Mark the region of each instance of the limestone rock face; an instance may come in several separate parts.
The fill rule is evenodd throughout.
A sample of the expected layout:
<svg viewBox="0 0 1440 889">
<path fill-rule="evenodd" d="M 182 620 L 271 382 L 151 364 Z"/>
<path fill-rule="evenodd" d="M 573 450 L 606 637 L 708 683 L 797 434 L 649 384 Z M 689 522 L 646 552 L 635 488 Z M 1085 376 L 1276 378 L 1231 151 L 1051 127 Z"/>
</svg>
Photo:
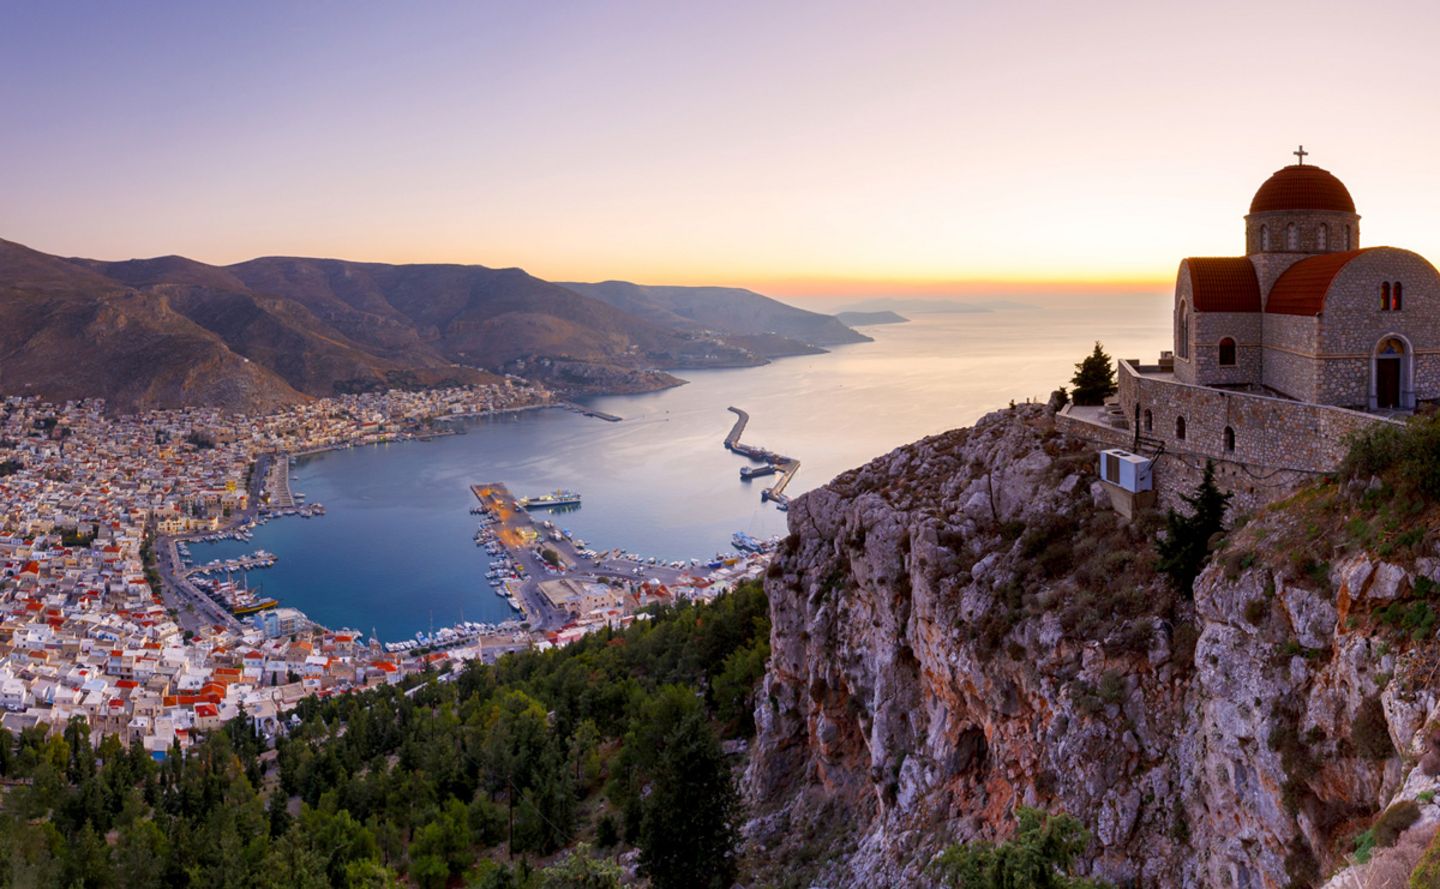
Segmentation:
<svg viewBox="0 0 1440 889">
<path fill-rule="evenodd" d="M 1006 837 L 1019 804 L 1074 814 L 1094 832 L 1082 870 L 1124 885 L 1271 887 L 1313 884 L 1341 863 L 1330 852 L 1341 829 L 1423 782 L 1405 774 L 1397 757 L 1357 747 L 1356 725 L 1375 718 L 1398 749 L 1419 755 L 1424 726 L 1437 716 L 1435 695 L 1392 680 L 1405 672 L 1404 659 L 1364 632 L 1347 630 L 1346 615 L 1360 599 L 1394 600 L 1414 582 L 1406 568 L 1359 557 L 1331 568 L 1331 582 L 1266 564 L 1263 541 L 1288 520 L 1283 507 L 1264 513 L 1231 539 L 1197 581 L 1194 598 L 1167 611 L 1097 623 L 1065 606 L 1088 587 L 1113 595 L 1137 582 L 1121 570 L 1126 555 L 1090 551 L 1070 565 L 1051 557 L 1053 539 L 1090 534 L 1101 508 L 1092 494 L 1094 447 L 1059 434 L 1042 406 L 1024 406 L 986 416 L 978 424 L 903 447 L 793 502 L 789 536 L 766 578 L 772 613 L 772 656 L 755 707 L 758 736 L 744 782 L 754 817 L 745 832 L 754 855 L 812 861 L 816 886 L 919 885 L 932 856 L 950 843 Z M 1128 595 L 1143 600 L 1168 595 L 1154 575 Z M 1049 574 L 1037 574 L 1032 563 L 1050 559 Z"/>
</svg>

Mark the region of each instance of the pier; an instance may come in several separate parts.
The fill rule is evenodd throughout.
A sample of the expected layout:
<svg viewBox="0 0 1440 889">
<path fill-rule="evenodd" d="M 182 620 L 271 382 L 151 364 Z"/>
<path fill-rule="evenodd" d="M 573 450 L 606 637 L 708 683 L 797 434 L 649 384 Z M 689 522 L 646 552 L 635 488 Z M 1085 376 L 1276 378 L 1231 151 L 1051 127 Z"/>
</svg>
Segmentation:
<svg viewBox="0 0 1440 889">
<path fill-rule="evenodd" d="M 581 414 L 585 416 L 600 419 L 609 422 L 620 422 L 623 418 L 616 415 L 593 409 L 571 402 L 563 402 L 562 405 L 567 409 Z"/>
<path fill-rule="evenodd" d="M 747 412 L 741 409 L 732 406 L 727 409 L 736 414 L 738 419 L 724 441 L 724 445 L 728 450 L 738 451 L 739 442 L 748 423 L 749 416 Z"/>
<path fill-rule="evenodd" d="M 276 455 L 269 468 L 266 486 L 266 490 L 269 496 L 268 505 L 273 510 L 294 508 L 295 504 L 289 476 L 289 465 L 290 459 L 288 454 L 281 452 Z"/>
<path fill-rule="evenodd" d="M 727 449 L 753 460 L 761 461 L 766 465 L 759 467 L 745 467 L 740 470 L 741 479 L 747 481 L 755 477 L 776 473 L 779 477 L 775 483 L 762 491 L 762 502 L 774 501 L 783 512 L 789 508 L 789 497 L 783 492 L 800 467 L 800 461 L 757 446 L 742 444 L 740 440 L 748 424 L 749 414 L 743 410 L 732 406 L 727 409 L 737 415 L 737 420 L 723 443 Z"/>
<path fill-rule="evenodd" d="M 645 563 L 611 554 L 583 554 L 573 540 L 554 529 L 544 528 L 521 506 L 503 483 L 488 483 L 469 486 L 484 513 L 491 517 L 494 540 L 505 552 L 520 577 L 505 580 L 505 591 L 517 599 L 531 628 L 542 632 L 561 628 L 573 620 L 570 613 L 552 603 L 540 585 L 566 579 L 584 582 L 624 581 L 628 583 L 651 579 L 667 585 L 681 584 L 692 578 L 690 569 Z M 555 564 L 548 563 L 544 556 L 545 549 L 553 552 Z"/>
<path fill-rule="evenodd" d="M 783 491 L 800 468 L 800 460 L 788 459 L 775 466 L 780 475 L 776 483 L 762 492 L 762 500 L 772 500 L 783 510 L 788 510 L 789 498 Z"/>
</svg>

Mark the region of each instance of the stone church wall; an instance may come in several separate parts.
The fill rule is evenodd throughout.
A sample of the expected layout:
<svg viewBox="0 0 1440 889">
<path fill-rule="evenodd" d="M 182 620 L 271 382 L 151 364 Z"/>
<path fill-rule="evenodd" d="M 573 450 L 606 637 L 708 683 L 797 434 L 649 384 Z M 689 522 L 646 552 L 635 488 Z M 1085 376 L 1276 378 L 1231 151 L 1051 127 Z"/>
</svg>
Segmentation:
<svg viewBox="0 0 1440 889">
<path fill-rule="evenodd" d="M 1195 383 L 1203 385 L 1259 384 L 1262 378 L 1262 315 L 1258 313 L 1230 313 L 1206 312 L 1195 315 L 1192 321 L 1195 331 L 1191 360 Z M 1226 336 L 1236 341 L 1236 363 L 1232 366 L 1219 365 L 1219 341 Z"/>
<path fill-rule="evenodd" d="M 1248 257 L 1255 269 L 1258 282 L 1262 296 L 1262 302 L 1268 295 L 1279 277 L 1294 264 L 1309 257 L 1305 254 L 1283 253 L 1268 253 L 1266 254 L 1253 254 Z"/>
<path fill-rule="evenodd" d="M 1267 387 L 1292 398 L 1316 402 L 1319 389 L 1318 363 L 1314 356 L 1315 344 L 1319 337 L 1319 321 L 1316 317 L 1266 313 L 1263 318 L 1265 348 L 1263 358 L 1263 381 Z"/>
<path fill-rule="evenodd" d="M 1182 262 L 1177 276 L 1176 293 L 1172 307 L 1172 346 L 1174 357 L 1174 372 L 1177 378 L 1189 383 L 1196 382 L 1197 367 L 1194 361 L 1194 346 L 1196 331 L 1195 319 L 1197 314 L 1194 308 L 1193 285 L 1187 264 Z M 1181 318 L 1182 306 L 1188 310 L 1191 322 L 1186 341 L 1182 343 L 1182 331 Z"/>
<path fill-rule="evenodd" d="M 1317 401 L 1369 408 L 1373 391 L 1371 359 L 1383 339 L 1396 335 L 1408 342 L 1413 360 L 1412 388 L 1420 402 L 1440 398 L 1440 273 L 1419 254 L 1396 248 L 1380 248 L 1364 254 L 1347 264 L 1332 282 L 1326 300 L 1319 338 L 1322 363 Z M 1398 282 L 1404 286 L 1401 311 L 1384 311 L 1381 307 L 1381 283 Z"/>
<path fill-rule="evenodd" d="M 1246 215 L 1246 255 L 1269 252 L 1310 254 L 1347 251 L 1359 247 L 1359 217 L 1353 213 L 1291 210 L 1256 213 Z M 1287 241 L 1287 227 L 1294 223 L 1298 238 L 1298 245 L 1292 248 Z M 1269 236 L 1268 250 L 1263 242 L 1262 229 L 1268 229 Z M 1322 246 L 1321 226 L 1325 227 Z M 1349 230 L 1348 246 L 1346 236 L 1347 226 Z"/>
</svg>

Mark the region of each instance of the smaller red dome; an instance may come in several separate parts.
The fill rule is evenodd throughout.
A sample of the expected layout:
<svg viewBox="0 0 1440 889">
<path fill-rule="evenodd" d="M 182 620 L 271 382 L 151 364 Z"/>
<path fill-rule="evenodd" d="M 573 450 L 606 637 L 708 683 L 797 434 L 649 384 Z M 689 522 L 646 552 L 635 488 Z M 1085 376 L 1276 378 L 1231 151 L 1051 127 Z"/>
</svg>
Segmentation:
<svg viewBox="0 0 1440 889">
<path fill-rule="evenodd" d="M 1251 213 L 1278 211 L 1310 210 L 1355 213 L 1354 201 L 1345 185 L 1331 173 L 1317 166 L 1296 164 L 1284 167 L 1266 180 L 1255 194 L 1250 209 Z"/>
</svg>

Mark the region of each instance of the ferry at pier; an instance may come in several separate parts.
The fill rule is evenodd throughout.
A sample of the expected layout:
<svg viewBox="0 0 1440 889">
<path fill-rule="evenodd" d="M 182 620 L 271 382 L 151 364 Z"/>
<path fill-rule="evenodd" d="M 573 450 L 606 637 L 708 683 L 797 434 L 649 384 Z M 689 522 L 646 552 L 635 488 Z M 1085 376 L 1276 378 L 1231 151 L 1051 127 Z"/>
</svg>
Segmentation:
<svg viewBox="0 0 1440 889">
<path fill-rule="evenodd" d="M 759 540 L 744 532 L 736 532 L 732 537 L 732 545 L 737 549 L 746 552 L 758 552 L 763 548 L 764 544 Z"/>
<path fill-rule="evenodd" d="M 577 506 L 581 504 L 581 495 L 576 492 L 560 489 L 556 491 L 534 497 L 525 497 L 517 498 L 516 504 L 525 509 L 548 508 L 570 506 Z"/>
</svg>

